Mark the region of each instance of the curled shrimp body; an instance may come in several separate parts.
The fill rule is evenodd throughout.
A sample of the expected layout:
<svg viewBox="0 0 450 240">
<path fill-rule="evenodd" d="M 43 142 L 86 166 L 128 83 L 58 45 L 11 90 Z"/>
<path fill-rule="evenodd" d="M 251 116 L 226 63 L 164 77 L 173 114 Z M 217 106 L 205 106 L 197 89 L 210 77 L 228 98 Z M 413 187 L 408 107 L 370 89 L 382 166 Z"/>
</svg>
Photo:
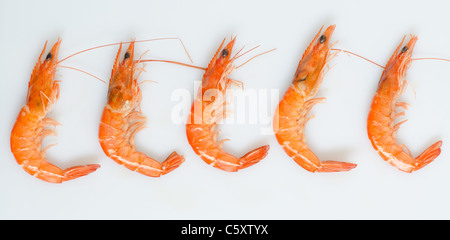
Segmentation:
<svg viewBox="0 0 450 240">
<path fill-rule="evenodd" d="M 329 52 L 331 48 L 330 39 L 336 25 L 333 25 L 328 27 L 321 36 L 322 27 L 306 50 L 298 66 L 291 85 L 280 102 L 275 113 L 274 120 L 274 132 L 279 143 L 287 154 L 298 164 L 305 169 L 311 172 L 331 172 L 348 171 L 356 167 L 357 164 L 333 161 L 320 161 L 314 153 L 310 149 L 306 143 L 305 134 L 305 125 L 309 119 L 308 115 L 310 111 L 315 104 L 324 102 L 325 98 L 314 98 L 319 88 L 323 78 L 325 66 L 327 65 L 331 57 Z"/>
<path fill-rule="evenodd" d="M 184 162 L 184 157 L 174 152 L 168 156 L 165 161 L 161 163 L 136 150 L 134 143 L 134 138 L 135 134 L 144 128 L 145 118 L 142 114 L 139 107 L 141 100 L 141 91 L 137 79 L 141 71 L 136 66 L 140 61 L 133 61 L 134 51 L 134 41 L 132 41 L 124 56 L 122 61 L 118 61 L 122 46 L 121 44 L 112 70 L 109 86 L 107 103 L 105 105 L 99 129 L 99 141 L 104 152 L 109 158 L 133 171 L 136 171 L 147 176 L 156 177 L 166 174 L 178 167 Z"/>
<path fill-rule="evenodd" d="M 403 46 L 404 38 L 388 62 L 378 84 L 378 88 L 372 102 L 367 122 L 367 129 L 369 138 L 374 148 L 383 159 L 400 170 L 406 172 L 410 172 L 418 170 L 422 168 L 438 157 L 441 151 L 442 141 L 438 141 L 432 145 L 416 158 L 414 158 L 405 146 L 396 142 L 396 133 L 400 125 L 407 120 L 396 123 L 394 122 L 398 116 L 404 115 L 404 112 L 397 112 L 396 109 L 402 107 L 406 109 L 408 105 L 403 102 L 398 102 L 398 99 L 405 89 L 407 83 L 405 79 L 407 70 L 410 66 L 412 53 L 415 44 L 418 38 L 416 36 L 412 36 L 408 43 Z"/>
<path fill-rule="evenodd" d="M 193 103 L 186 127 L 186 131 L 188 140 L 195 153 L 204 161 L 210 165 L 225 171 L 234 172 L 252 165 L 258 162 L 266 156 L 269 149 L 268 145 L 260 147 L 250 152 L 239 158 L 228 153 L 222 149 L 223 140 L 218 142 L 218 137 L 217 124 L 225 117 L 222 115 L 224 106 L 226 104 L 224 99 L 225 93 L 230 84 L 236 84 L 237 81 L 229 79 L 229 74 L 236 68 L 233 63 L 237 56 L 231 57 L 231 52 L 236 39 L 234 38 L 223 48 L 225 40 L 222 43 L 209 64 L 203 77 L 201 86 L 199 88 L 198 94 Z"/>
<path fill-rule="evenodd" d="M 49 135 L 56 135 L 55 130 L 46 127 L 59 125 L 58 122 L 50 118 L 46 117 L 52 106 L 59 96 L 59 82 L 55 80 L 55 72 L 58 64 L 57 57 L 61 40 L 58 40 L 54 45 L 44 60 L 42 62 L 42 57 L 45 51 L 45 46 L 34 68 L 29 83 L 26 103 L 21 109 L 11 133 L 10 143 L 12 152 L 16 160 L 23 168 L 28 173 L 42 180 L 53 183 L 59 183 L 77 178 L 89 174 L 101 166 L 93 164 L 72 167 L 64 170 L 48 162 L 45 156 L 46 149 L 52 145 L 42 149 L 41 145 L 44 138 Z"/>
</svg>

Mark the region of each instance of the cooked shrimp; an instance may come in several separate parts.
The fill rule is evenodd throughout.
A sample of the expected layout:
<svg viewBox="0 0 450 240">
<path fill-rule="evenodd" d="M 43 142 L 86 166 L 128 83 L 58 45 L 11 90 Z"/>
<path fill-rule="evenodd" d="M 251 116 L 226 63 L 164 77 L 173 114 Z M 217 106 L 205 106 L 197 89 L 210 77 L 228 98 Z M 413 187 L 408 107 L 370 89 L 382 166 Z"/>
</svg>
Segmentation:
<svg viewBox="0 0 450 240">
<path fill-rule="evenodd" d="M 60 123 L 50 118 L 46 117 L 52 106 L 59 97 L 59 81 L 55 81 L 55 72 L 58 64 L 57 57 L 61 40 L 58 40 L 47 55 L 42 63 L 42 57 L 45 51 L 46 43 L 34 68 L 29 83 L 26 104 L 21 109 L 11 133 L 10 143 L 12 152 L 16 160 L 23 168 L 28 173 L 42 180 L 53 183 L 59 183 L 77 178 L 89 174 L 101 166 L 93 164 L 72 167 L 64 170 L 48 162 L 45 157 L 46 149 L 52 145 L 42 149 L 41 145 L 44 138 L 49 135 L 56 135 L 55 130 L 46 128 L 49 126 L 56 126 Z"/>
<path fill-rule="evenodd" d="M 306 143 L 305 134 L 305 126 L 310 117 L 308 117 L 309 112 L 315 104 L 324 102 L 325 98 L 314 98 L 320 87 L 324 74 L 324 70 L 331 58 L 330 53 L 331 46 L 330 41 L 331 36 L 335 28 L 335 24 L 327 28 L 322 36 L 322 27 L 306 50 L 298 66 L 291 85 L 280 102 L 275 113 L 274 120 L 274 132 L 279 143 L 287 154 L 298 164 L 305 169 L 311 172 L 331 172 L 348 171 L 356 167 L 357 164 L 333 161 L 320 161 L 314 153 L 310 149 Z"/>
<path fill-rule="evenodd" d="M 404 112 L 397 112 L 396 109 L 401 107 L 406 109 L 408 105 L 404 102 L 398 102 L 398 99 L 404 91 L 406 87 L 406 72 L 412 61 L 411 57 L 414 46 L 418 38 L 416 36 L 412 36 L 408 43 L 402 47 L 404 38 L 388 62 L 378 84 L 378 88 L 372 102 L 367 122 L 367 129 L 369 138 L 374 148 L 383 159 L 400 170 L 406 172 L 416 171 L 422 168 L 438 157 L 441 151 L 442 141 L 438 141 L 432 145 L 416 158 L 412 157 L 410 151 L 402 144 L 398 144 L 396 138 L 396 133 L 400 125 L 407 120 L 395 123 L 396 117 L 404 115 Z"/>
<path fill-rule="evenodd" d="M 166 160 L 161 165 L 161 163 L 136 150 L 134 143 L 134 137 L 137 132 L 144 128 L 145 118 L 140 110 L 141 92 L 137 79 L 142 70 L 138 70 L 136 66 L 140 61 L 133 61 L 134 51 L 134 41 L 132 41 L 124 55 L 123 61 L 119 62 L 119 56 L 121 52 L 122 45 L 121 44 L 112 70 L 107 102 L 104 108 L 99 130 L 99 140 L 102 148 L 106 155 L 115 161 L 131 170 L 153 177 L 158 177 L 168 173 L 181 165 L 184 161 L 184 157 L 174 152 L 168 156 Z"/>
<path fill-rule="evenodd" d="M 198 94 L 193 103 L 186 127 L 186 131 L 188 140 L 195 153 L 204 161 L 212 166 L 220 169 L 226 171 L 234 172 L 252 165 L 260 161 L 266 156 L 269 149 L 268 145 L 260 147 L 238 158 L 226 152 L 222 148 L 223 140 L 218 142 L 218 137 L 217 124 L 224 118 L 223 113 L 224 105 L 226 104 L 224 99 L 225 93 L 230 84 L 238 84 L 242 86 L 242 83 L 229 79 L 229 76 L 236 67 L 233 65 L 234 61 L 238 56 L 231 57 L 231 53 L 235 42 L 235 37 L 223 48 L 225 40 L 222 43 L 209 64 L 204 74 L 201 86 L 199 88 Z"/>
</svg>

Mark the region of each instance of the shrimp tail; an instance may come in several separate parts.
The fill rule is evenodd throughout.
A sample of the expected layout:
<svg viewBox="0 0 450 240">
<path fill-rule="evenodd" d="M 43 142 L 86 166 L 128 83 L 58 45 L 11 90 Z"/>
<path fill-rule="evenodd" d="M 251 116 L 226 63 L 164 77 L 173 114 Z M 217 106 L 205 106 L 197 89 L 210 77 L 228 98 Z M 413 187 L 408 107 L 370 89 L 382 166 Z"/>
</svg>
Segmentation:
<svg viewBox="0 0 450 240">
<path fill-rule="evenodd" d="M 75 179 L 89 174 L 97 170 L 100 166 L 101 165 L 93 164 L 88 164 L 90 165 L 77 166 L 66 169 L 63 172 L 63 181 L 67 181 Z"/>
<path fill-rule="evenodd" d="M 344 162 L 334 161 L 321 161 L 320 163 L 320 167 L 315 171 L 318 172 L 339 172 L 348 171 L 356 167 L 358 165 L 356 164 Z"/>
<path fill-rule="evenodd" d="M 422 168 L 431 162 L 440 155 L 441 151 L 442 141 L 438 141 L 425 150 L 424 152 L 415 159 L 416 161 L 416 166 L 414 170 L 418 170 Z"/>
<path fill-rule="evenodd" d="M 175 152 L 172 152 L 162 164 L 163 172 L 162 170 L 162 175 L 164 175 L 179 167 L 185 160 L 183 156 L 174 151 Z"/>
<path fill-rule="evenodd" d="M 261 160 L 266 157 L 270 148 L 269 145 L 265 145 L 265 146 L 260 147 L 249 152 L 239 159 L 240 164 L 240 169 L 246 168 L 253 165 L 257 163 Z"/>
</svg>

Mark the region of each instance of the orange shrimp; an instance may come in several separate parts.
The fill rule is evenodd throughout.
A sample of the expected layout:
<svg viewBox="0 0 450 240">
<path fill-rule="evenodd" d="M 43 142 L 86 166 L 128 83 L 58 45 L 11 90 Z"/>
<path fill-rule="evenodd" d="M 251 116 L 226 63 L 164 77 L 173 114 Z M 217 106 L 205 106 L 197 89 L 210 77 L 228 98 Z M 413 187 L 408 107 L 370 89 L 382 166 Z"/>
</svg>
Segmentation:
<svg viewBox="0 0 450 240">
<path fill-rule="evenodd" d="M 145 118 L 140 110 L 141 92 L 137 79 L 142 70 L 138 70 L 136 66 L 140 61 L 133 61 L 134 51 L 134 41 L 132 41 L 121 62 L 119 62 L 119 56 L 121 52 L 122 45 L 120 45 L 111 74 L 111 79 L 109 85 L 107 104 L 105 105 L 99 129 L 99 141 L 105 154 L 119 164 L 123 165 L 129 169 L 151 177 L 158 177 L 168 173 L 181 165 L 184 161 L 184 157 L 173 151 L 162 164 L 154 159 L 147 156 L 143 153 L 137 151 L 134 145 L 134 137 L 137 132 L 144 128 Z"/>
<path fill-rule="evenodd" d="M 374 148 L 383 159 L 400 170 L 409 173 L 416 171 L 422 168 L 438 157 L 441 152 L 442 141 L 438 141 L 432 145 L 416 158 L 413 158 L 409 150 L 403 144 L 398 144 L 395 137 L 400 125 L 406 121 L 406 120 L 397 123 L 393 123 L 397 117 L 404 115 L 404 112 L 397 112 L 396 108 L 401 107 L 406 109 L 408 105 L 404 102 L 398 102 L 398 99 L 404 91 L 406 87 L 406 72 L 412 61 L 411 57 L 414 46 L 418 38 L 416 36 L 412 36 L 407 44 L 402 47 L 404 38 L 388 62 L 378 84 L 378 88 L 372 102 L 367 122 L 367 129 L 369 138 Z"/>
<path fill-rule="evenodd" d="M 218 122 L 223 119 L 223 108 L 225 104 L 224 98 L 217 96 L 225 96 L 225 93 L 230 84 L 238 84 L 242 86 L 241 82 L 229 79 L 229 74 L 236 68 L 233 64 L 235 59 L 238 58 L 237 54 L 231 58 L 231 53 L 236 38 L 234 38 L 223 48 L 225 40 L 222 43 L 209 64 L 204 74 L 201 86 L 199 88 L 198 94 L 193 103 L 186 127 L 186 132 L 189 143 L 197 155 L 208 164 L 225 171 L 234 172 L 257 163 L 267 155 L 269 149 L 268 145 L 260 147 L 238 158 L 226 152 L 222 148 L 223 141 L 217 141 L 218 136 L 217 127 Z M 214 97 L 212 93 L 218 93 Z"/>
<path fill-rule="evenodd" d="M 325 68 L 331 58 L 330 53 L 331 46 L 330 41 L 331 36 L 336 26 L 331 24 L 325 31 L 323 35 L 319 35 L 322 31 L 322 27 L 309 46 L 300 61 L 291 85 L 280 102 L 275 113 L 274 120 L 274 132 L 279 143 L 287 154 L 298 164 L 305 169 L 311 172 L 331 172 L 348 171 L 356 167 L 357 164 L 333 161 L 320 161 L 307 145 L 304 132 L 306 123 L 311 118 L 307 116 L 315 104 L 324 102 L 325 98 L 314 98 L 319 88 L 323 78 Z"/>
<path fill-rule="evenodd" d="M 47 55 L 43 62 L 41 60 L 46 48 L 46 43 L 33 70 L 29 83 L 26 103 L 21 109 L 11 133 L 10 143 L 12 152 L 18 164 L 22 166 L 25 171 L 34 176 L 42 180 L 53 183 L 59 183 L 77 178 L 89 174 L 101 166 L 93 164 L 72 167 L 64 170 L 48 162 L 45 157 L 46 150 L 49 146 L 43 149 L 41 145 L 44 138 L 49 135 L 56 135 L 55 130 L 46 128 L 49 126 L 58 126 L 58 122 L 46 116 L 50 110 L 52 105 L 59 98 L 59 81 L 55 80 L 55 73 L 58 62 L 57 60 L 58 52 L 61 41 L 60 38 L 54 45 L 51 50 Z"/>
</svg>

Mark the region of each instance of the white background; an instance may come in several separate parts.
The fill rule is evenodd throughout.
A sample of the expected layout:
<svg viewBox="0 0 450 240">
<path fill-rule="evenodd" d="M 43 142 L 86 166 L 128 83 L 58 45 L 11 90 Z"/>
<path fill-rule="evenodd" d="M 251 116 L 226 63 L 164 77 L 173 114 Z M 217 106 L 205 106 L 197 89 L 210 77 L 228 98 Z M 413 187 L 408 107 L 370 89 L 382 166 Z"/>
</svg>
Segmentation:
<svg viewBox="0 0 450 240">
<path fill-rule="evenodd" d="M 153 80 L 159 82 L 142 85 L 143 97 L 142 110 L 148 118 L 147 127 L 136 136 L 136 144 L 139 150 L 162 162 L 173 149 L 185 156 L 186 162 L 173 172 L 160 178 L 152 178 L 130 171 L 107 158 L 98 144 L 98 126 L 105 100 L 108 86 L 87 75 L 67 69 L 60 69 L 61 89 L 60 98 L 50 116 L 61 123 L 57 137 L 48 137 L 43 144 L 59 143 L 48 150 L 47 159 L 62 168 L 91 163 L 101 164 L 101 168 L 87 176 L 61 184 L 50 184 L 32 177 L 20 168 L 10 151 L 10 132 L 20 109 L 25 102 L 29 77 L 46 40 L 52 45 L 59 37 L 63 39 L 59 58 L 90 47 L 122 41 L 163 37 L 179 37 L 184 41 L 196 65 L 206 66 L 222 40 L 237 35 L 236 48 L 262 45 L 254 54 L 277 47 L 275 52 L 260 57 L 232 73 L 230 77 L 244 82 L 246 89 L 279 89 L 281 96 L 289 85 L 303 52 L 322 25 L 337 24 L 332 40 L 338 42 L 336 47 L 352 51 L 384 65 L 405 34 L 416 34 L 419 38 L 412 57 L 450 57 L 449 1 L 331 1 L 238 1 L 234 0 L 146 1 L 12 1 L 0 0 L 0 109 L 0 219 L 446 219 L 450 218 L 450 140 L 450 110 L 450 63 L 430 60 L 413 62 L 407 77 L 414 89 L 409 87 L 401 98 L 412 105 L 405 115 L 409 119 L 398 132 L 398 142 L 406 144 L 415 157 L 438 139 L 443 139 L 442 154 L 424 169 L 411 174 L 403 173 L 384 162 L 372 148 L 366 132 L 366 118 L 382 69 L 358 58 L 342 54 L 333 60 L 333 67 L 325 77 L 318 95 L 327 97 L 327 102 L 316 106 L 312 113 L 316 116 L 307 126 L 307 139 L 312 150 L 323 160 L 334 160 L 358 163 L 357 169 L 344 173 L 313 174 L 304 170 L 285 154 L 273 135 L 260 135 L 261 124 L 228 124 L 222 127 L 221 138 L 230 138 L 223 148 L 239 157 L 259 145 L 270 144 L 271 148 L 267 157 L 258 164 L 236 173 L 228 173 L 207 165 L 193 152 L 186 139 L 184 125 L 174 124 L 171 118 L 172 110 L 179 102 L 170 100 L 175 88 L 194 92 L 194 82 L 201 79 L 203 71 L 162 63 L 147 64 L 139 80 Z M 85 53 L 65 61 L 64 65 L 80 68 L 108 81 L 118 47 L 114 46 Z M 149 49 L 145 57 L 188 62 L 180 43 L 171 40 L 138 44 L 136 48 L 137 57 Z"/>
</svg>

